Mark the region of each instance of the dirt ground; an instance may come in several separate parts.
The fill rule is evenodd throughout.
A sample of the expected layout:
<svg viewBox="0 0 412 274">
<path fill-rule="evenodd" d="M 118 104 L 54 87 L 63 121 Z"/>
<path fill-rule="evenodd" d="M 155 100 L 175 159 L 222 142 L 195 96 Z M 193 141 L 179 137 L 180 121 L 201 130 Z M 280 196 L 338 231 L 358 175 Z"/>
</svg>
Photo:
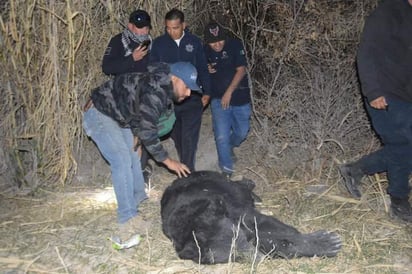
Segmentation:
<svg viewBox="0 0 412 274">
<path fill-rule="evenodd" d="M 387 216 L 384 205 L 368 200 L 363 203 L 349 199 L 342 199 L 333 192 L 323 192 L 327 189 L 339 190 L 334 183 L 326 184 L 318 182 L 295 182 L 287 179 L 274 182 L 267 177 L 269 173 L 253 159 L 247 157 L 251 148 L 247 141 L 237 151 L 239 158 L 236 176 L 243 176 L 254 180 L 257 184 L 256 193 L 262 197 L 264 202 L 259 208 L 264 213 L 273 215 L 305 232 L 321 229 L 333 230 L 342 235 L 343 251 L 335 258 L 305 258 L 290 260 L 277 259 L 271 260 L 255 261 L 253 257 L 246 261 L 213 266 L 204 266 L 181 260 L 176 256 L 172 244 L 162 233 L 160 217 L 160 200 L 163 190 L 177 177 L 156 165 L 151 187 L 148 192 L 150 198 L 141 205 L 141 215 L 151 222 L 151 228 L 146 232 L 142 241 L 137 247 L 122 251 L 117 251 L 112 248 L 108 239 L 116 229 L 115 200 L 111 186 L 110 171 L 107 165 L 91 142 L 87 142 L 83 150 L 87 152 L 79 157 L 78 172 L 73 182 L 64 186 L 50 188 L 44 187 L 38 190 L 34 196 L 20 195 L 12 195 L 12 190 L 1 191 L 0 202 L 0 273 L 7 273 L 160 273 L 345 273 L 411 273 L 412 265 L 411 226 L 392 222 Z M 198 154 L 197 169 L 217 170 L 216 153 L 211 125 L 210 113 L 208 109 L 204 117 Z M 175 158 L 175 153 L 171 141 L 165 141 L 165 145 Z M 344 219 L 349 210 L 355 218 Z"/>
</svg>

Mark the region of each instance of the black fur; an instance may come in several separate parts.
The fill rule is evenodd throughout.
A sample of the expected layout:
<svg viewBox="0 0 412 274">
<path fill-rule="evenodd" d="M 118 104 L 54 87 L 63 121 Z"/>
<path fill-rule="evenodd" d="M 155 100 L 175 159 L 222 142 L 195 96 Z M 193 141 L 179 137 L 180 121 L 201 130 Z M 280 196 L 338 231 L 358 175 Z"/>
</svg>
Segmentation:
<svg viewBox="0 0 412 274">
<path fill-rule="evenodd" d="M 206 264 L 223 263 L 236 259 L 235 255 L 254 252 L 256 244 L 260 252 L 276 257 L 290 258 L 304 256 L 324 256 L 331 257 L 336 255 L 341 247 L 340 237 L 335 233 L 320 231 L 304 235 L 294 228 L 281 222 L 275 218 L 261 214 L 254 208 L 254 197 L 258 197 L 252 191 L 254 187 L 254 182 L 250 180 L 230 181 L 217 172 L 208 171 L 192 172 L 189 177 L 177 179 L 165 190 L 161 202 L 162 229 L 166 236 L 173 241 L 178 256 L 183 259 L 189 259 Z M 235 247 L 231 246 L 235 241 Z"/>
</svg>

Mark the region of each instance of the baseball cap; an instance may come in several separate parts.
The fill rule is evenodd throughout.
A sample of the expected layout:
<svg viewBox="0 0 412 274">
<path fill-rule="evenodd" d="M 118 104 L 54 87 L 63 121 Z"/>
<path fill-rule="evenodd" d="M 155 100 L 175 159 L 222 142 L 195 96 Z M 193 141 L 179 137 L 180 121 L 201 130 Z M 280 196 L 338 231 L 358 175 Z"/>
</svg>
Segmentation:
<svg viewBox="0 0 412 274">
<path fill-rule="evenodd" d="M 136 10 L 131 13 L 129 18 L 129 22 L 135 25 L 136 27 L 141 28 L 147 26 L 151 28 L 151 19 L 149 15 L 146 11 L 142 10 Z"/>
<path fill-rule="evenodd" d="M 212 43 L 224 40 L 227 38 L 226 32 L 218 23 L 214 22 L 211 22 L 205 27 L 204 32 L 204 39 L 206 43 Z"/>
<path fill-rule="evenodd" d="M 170 73 L 181 79 L 186 85 L 186 86 L 192 90 L 201 91 L 200 87 L 196 84 L 197 78 L 197 71 L 196 69 L 191 63 L 187 62 L 175 62 L 177 63 L 170 64 Z"/>
</svg>

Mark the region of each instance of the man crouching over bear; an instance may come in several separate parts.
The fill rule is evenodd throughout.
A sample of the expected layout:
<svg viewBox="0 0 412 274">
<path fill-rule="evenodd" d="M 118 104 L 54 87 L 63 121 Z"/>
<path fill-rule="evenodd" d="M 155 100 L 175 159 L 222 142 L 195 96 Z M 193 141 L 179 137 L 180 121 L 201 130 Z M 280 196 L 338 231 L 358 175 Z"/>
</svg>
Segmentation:
<svg viewBox="0 0 412 274">
<path fill-rule="evenodd" d="M 224 263 L 235 261 L 238 256 L 244 254 L 254 254 L 256 247 L 261 253 L 276 257 L 281 257 L 285 258 L 321 256 L 331 257 L 336 255 L 341 247 L 341 240 L 337 234 L 321 230 L 304 235 L 294 228 L 281 222 L 275 218 L 261 214 L 254 207 L 254 195 L 252 191 L 255 185 L 253 181 L 248 180 L 236 181 L 230 181 L 217 172 L 207 171 L 192 172 L 189 177 L 176 179 L 164 192 L 161 202 L 162 229 L 165 234 L 173 243 L 178 256 L 182 259 L 190 259 L 197 263 L 207 264 Z"/>
</svg>

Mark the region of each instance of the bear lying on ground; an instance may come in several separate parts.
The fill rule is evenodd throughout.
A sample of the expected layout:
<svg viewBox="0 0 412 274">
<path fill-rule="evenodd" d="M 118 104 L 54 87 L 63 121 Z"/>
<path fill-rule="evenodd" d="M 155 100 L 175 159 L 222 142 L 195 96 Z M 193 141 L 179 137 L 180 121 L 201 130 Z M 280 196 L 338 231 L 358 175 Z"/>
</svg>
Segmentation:
<svg viewBox="0 0 412 274">
<path fill-rule="evenodd" d="M 275 218 L 261 214 L 255 208 L 253 195 L 254 182 L 246 179 L 239 181 L 230 181 L 217 172 L 208 171 L 192 172 L 189 177 L 177 179 L 165 190 L 161 200 L 161 215 L 163 232 L 173 243 L 178 256 L 182 259 L 190 259 L 197 263 L 207 264 L 224 263 L 231 261 L 235 261 L 239 254 L 254 254 L 256 249 L 263 254 L 275 257 L 291 258 L 304 256 L 311 257 L 316 255 L 330 257 L 335 256 L 341 248 L 341 240 L 337 234 L 322 230 L 307 234 L 303 234 L 294 228 L 281 222 Z"/>
</svg>

